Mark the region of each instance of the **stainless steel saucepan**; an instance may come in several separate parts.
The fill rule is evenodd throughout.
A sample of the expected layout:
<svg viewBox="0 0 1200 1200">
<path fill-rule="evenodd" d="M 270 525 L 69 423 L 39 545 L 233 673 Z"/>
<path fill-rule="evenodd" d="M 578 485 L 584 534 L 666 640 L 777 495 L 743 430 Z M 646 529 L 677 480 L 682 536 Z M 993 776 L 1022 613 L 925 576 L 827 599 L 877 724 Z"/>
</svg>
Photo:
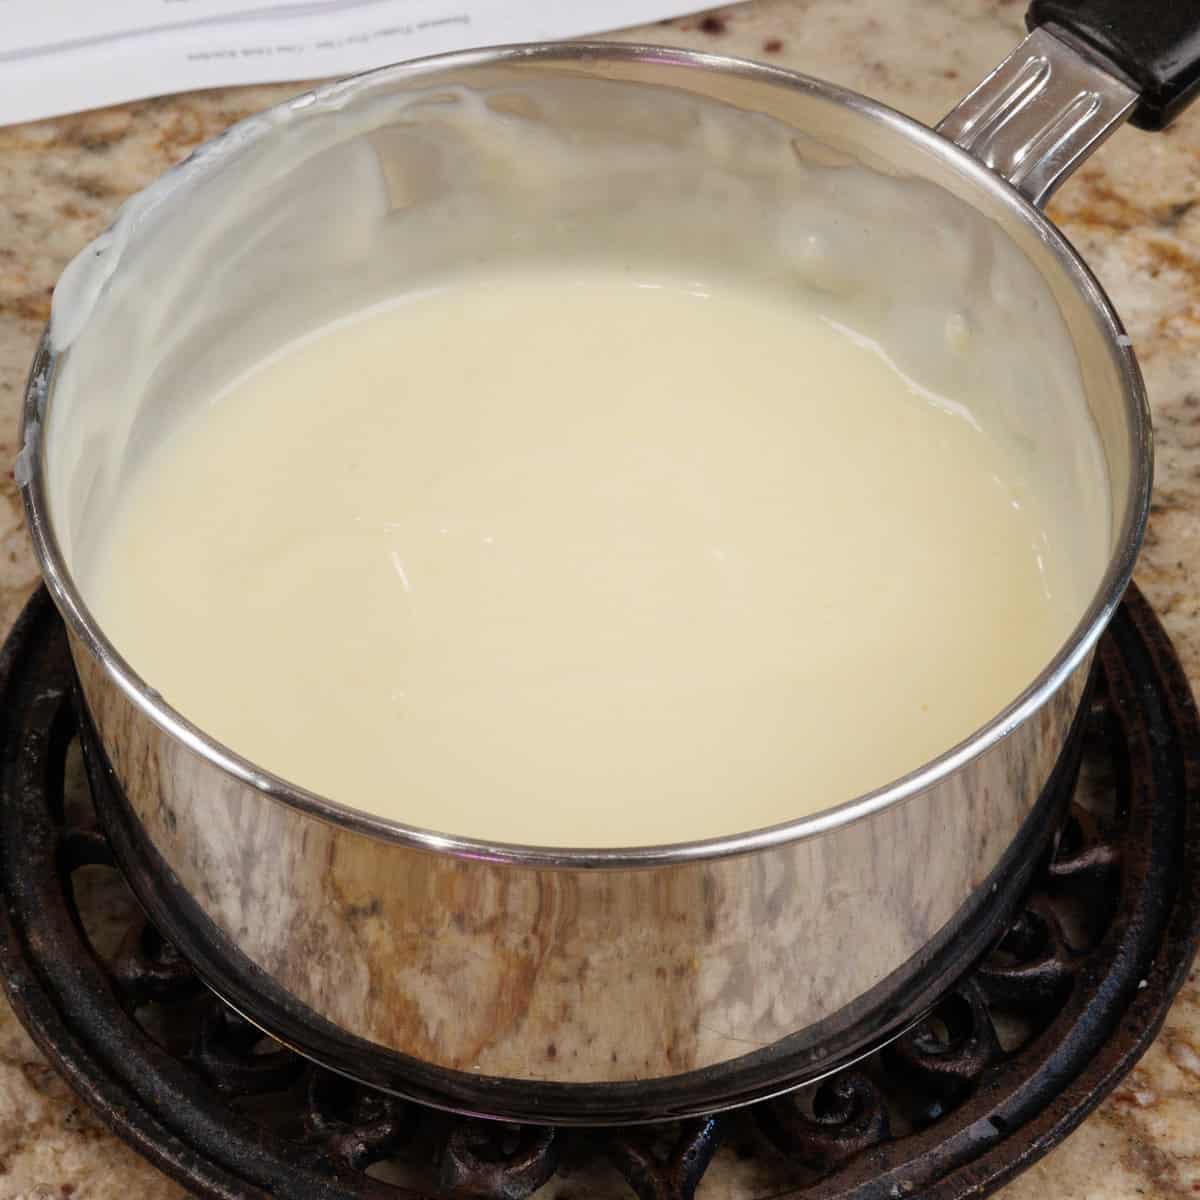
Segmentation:
<svg viewBox="0 0 1200 1200">
<path fill-rule="evenodd" d="M 1051 193 L 1123 120 L 1159 127 L 1187 102 L 1200 76 L 1200 6 L 1169 1 L 1034 0 L 1029 38 L 933 131 L 867 98 L 770 66 L 672 49 L 595 43 L 504 47 L 404 64 L 323 89 L 238 125 L 142 194 L 66 273 L 29 383 L 18 475 L 42 572 L 66 623 L 95 740 L 91 756 L 102 815 L 142 903 L 218 994 L 281 1040 L 349 1075 L 434 1104 L 516 1120 L 601 1123 L 660 1119 L 737 1105 L 815 1078 L 892 1037 L 926 1010 L 954 975 L 993 943 L 1053 833 L 1069 743 L 1096 643 L 1128 583 L 1145 526 L 1151 479 L 1151 433 L 1141 378 L 1120 323 L 1095 279 L 1041 210 Z M 703 100 L 788 132 L 798 155 L 854 178 L 886 180 L 877 195 L 919 198 L 903 216 L 849 203 L 851 218 L 912 263 L 914 284 L 948 220 L 976 232 L 992 307 L 1014 323 L 1011 362 L 991 374 L 1010 394 L 1014 434 L 1051 449 L 1063 499 L 1104 548 L 1093 595 L 1065 646 L 1026 690 L 973 737 L 889 786 L 792 823 L 703 842 L 603 850 L 495 844 L 408 827 L 343 806 L 260 769 L 192 725 L 122 659 L 88 610 L 79 567 L 128 467 L 245 347 L 244 329 L 267 329 L 298 300 L 335 311 L 380 283 L 378 256 L 353 254 L 371 179 L 373 205 L 451 213 L 458 195 L 438 172 L 437 115 L 467 96 L 499 97 L 517 115 L 546 111 L 584 157 L 610 124 L 622 140 L 664 138 L 661 114 Z M 1078 412 L 1035 400 L 1057 338 L 1083 399 Z M 746 227 L 717 239 L 733 258 L 766 253 Z M 523 227 L 515 210 L 505 237 L 512 253 L 558 226 Z M 1085 441 L 1103 450 L 1092 473 L 1069 460 Z M 415 240 L 399 256 L 418 269 L 429 246 Z M 1013 265 L 1007 293 L 988 272 L 1002 259 Z M 334 203 L 308 202 L 335 178 Z M 602 224 L 611 197 L 598 193 L 593 218 Z"/>
</svg>

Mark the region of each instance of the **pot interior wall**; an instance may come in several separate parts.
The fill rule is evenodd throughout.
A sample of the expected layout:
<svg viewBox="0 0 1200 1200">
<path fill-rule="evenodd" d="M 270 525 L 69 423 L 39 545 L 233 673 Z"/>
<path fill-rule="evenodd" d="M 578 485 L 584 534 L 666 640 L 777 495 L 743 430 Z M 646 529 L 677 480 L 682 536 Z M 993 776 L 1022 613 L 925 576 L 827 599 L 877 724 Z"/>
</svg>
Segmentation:
<svg viewBox="0 0 1200 1200">
<path fill-rule="evenodd" d="M 55 295 L 52 337 L 59 354 L 46 417 L 46 468 L 54 530 L 86 602 L 90 557 L 128 479 L 182 419 L 263 359 L 330 320 L 483 264 L 538 258 L 619 261 L 641 267 L 686 265 L 705 280 L 733 272 L 818 303 L 828 315 L 879 341 L 903 371 L 932 394 L 968 398 L 973 418 L 1045 483 L 1061 543 L 1073 547 L 1091 592 L 1098 585 L 1129 506 L 1129 428 L 1120 370 L 1101 323 L 1028 221 L 920 141 L 908 141 L 868 115 L 803 87 L 649 61 L 547 61 L 458 67 L 427 79 L 420 70 L 383 72 L 249 119 L 127 205 L 113 229 L 75 260 Z M 345 387 L 356 388 L 354 363 L 346 363 Z"/>
</svg>

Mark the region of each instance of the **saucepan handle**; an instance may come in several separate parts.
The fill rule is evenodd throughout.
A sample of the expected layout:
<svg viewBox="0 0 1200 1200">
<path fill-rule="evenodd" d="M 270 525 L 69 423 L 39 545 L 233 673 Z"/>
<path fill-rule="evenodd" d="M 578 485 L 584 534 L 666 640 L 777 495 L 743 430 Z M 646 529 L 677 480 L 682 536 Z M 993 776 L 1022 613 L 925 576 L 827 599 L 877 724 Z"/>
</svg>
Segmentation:
<svg viewBox="0 0 1200 1200">
<path fill-rule="evenodd" d="M 1042 207 L 1056 188 L 1127 118 L 1147 129 L 1161 129 L 1200 92 L 1200 0 L 1033 0 L 1026 19 L 1032 32 L 1018 48 L 937 125 L 938 130 L 1004 177 L 1034 204 Z"/>
<path fill-rule="evenodd" d="M 1032 0 L 1026 19 L 1029 29 L 1042 28 L 1101 60 L 1127 79 L 1139 95 L 1130 117 L 1132 123 L 1146 129 L 1163 129 L 1200 92 L 1200 2 L 1196 0 Z"/>
</svg>

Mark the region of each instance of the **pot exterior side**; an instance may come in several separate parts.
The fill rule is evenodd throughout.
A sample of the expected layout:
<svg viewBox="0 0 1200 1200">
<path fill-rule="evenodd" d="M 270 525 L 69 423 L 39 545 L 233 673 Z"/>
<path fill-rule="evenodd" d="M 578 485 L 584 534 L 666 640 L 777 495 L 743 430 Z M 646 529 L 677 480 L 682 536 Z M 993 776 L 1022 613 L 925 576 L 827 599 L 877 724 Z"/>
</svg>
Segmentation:
<svg viewBox="0 0 1200 1200">
<path fill-rule="evenodd" d="M 271 1033 L 343 1072 L 422 1100 L 518 1120 L 589 1121 L 654 1119 L 744 1102 L 824 1073 L 903 1029 L 998 935 L 1057 824 L 1063 789 L 1052 778 L 1071 769 L 1070 735 L 1087 686 L 1089 654 L 1031 717 L 926 791 L 814 836 L 730 856 L 626 867 L 565 869 L 440 853 L 329 824 L 235 778 L 158 727 L 128 698 L 74 634 L 72 649 L 92 726 L 91 763 L 102 815 L 140 899 L 216 991 Z"/>
</svg>

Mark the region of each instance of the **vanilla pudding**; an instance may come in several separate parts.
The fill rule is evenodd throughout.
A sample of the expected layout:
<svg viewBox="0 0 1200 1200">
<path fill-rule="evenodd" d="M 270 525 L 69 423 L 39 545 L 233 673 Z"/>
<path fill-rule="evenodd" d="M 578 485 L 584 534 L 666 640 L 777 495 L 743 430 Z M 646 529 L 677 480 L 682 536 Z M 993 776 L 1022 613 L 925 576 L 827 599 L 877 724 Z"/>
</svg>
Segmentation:
<svg viewBox="0 0 1200 1200">
<path fill-rule="evenodd" d="M 740 832 L 810 814 L 892 781 L 960 742 L 1014 700 L 1055 655 L 1087 601 L 1087 580 L 1027 460 L 973 417 L 970 396 L 942 396 L 905 376 L 880 346 L 799 296 L 722 274 L 603 268 L 594 263 L 469 271 L 322 327 L 250 370 L 181 422 L 136 471 L 90 557 L 85 582 L 90 608 L 121 654 L 175 709 L 242 756 L 308 790 L 409 825 L 497 841 L 576 846 L 656 844 Z M 966 354 L 959 323 L 946 322 L 945 354 Z"/>
</svg>

